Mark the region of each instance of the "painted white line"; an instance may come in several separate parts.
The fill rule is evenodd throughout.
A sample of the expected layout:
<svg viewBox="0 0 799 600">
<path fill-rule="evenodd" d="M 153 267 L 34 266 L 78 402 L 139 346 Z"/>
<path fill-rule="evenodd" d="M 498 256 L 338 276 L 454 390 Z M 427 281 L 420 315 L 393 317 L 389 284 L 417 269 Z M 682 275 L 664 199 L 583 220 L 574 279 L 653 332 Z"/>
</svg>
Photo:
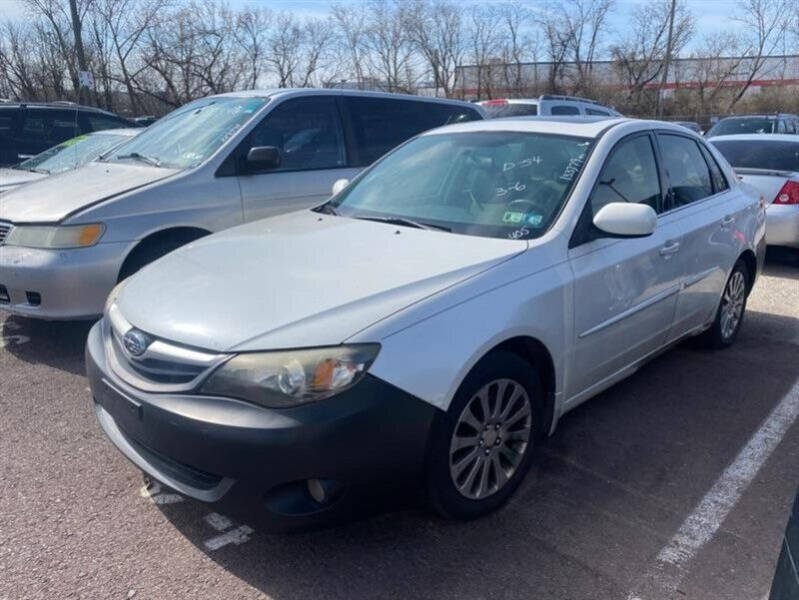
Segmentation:
<svg viewBox="0 0 799 600">
<path fill-rule="evenodd" d="M 254 533 L 253 529 L 246 525 L 241 525 L 233 530 L 202 542 L 208 551 L 215 551 L 230 544 L 239 545 L 250 540 L 250 535 Z"/>
<path fill-rule="evenodd" d="M 221 532 L 226 530 L 233 526 L 233 522 L 229 518 L 223 515 L 214 512 L 209 514 L 204 517 L 204 520 L 213 528 L 217 531 Z"/>
<path fill-rule="evenodd" d="M 152 482 L 151 484 L 142 486 L 139 491 L 140 496 L 149 500 L 154 504 L 161 505 L 178 503 L 183 501 L 184 497 L 176 493 L 162 493 L 162 488 L 160 484 L 156 482 Z"/>
<path fill-rule="evenodd" d="M 674 592 L 683 579 L 687 565 L 707 542 L 711 540 L 746 489 L 799 415 L 799 383 L 797 383 L 772 411 L 732 462 L 683 523 L 675 535 L 657 556 L 654 567 L 644 577 L 642 585 L 628 595 L 628 600 L 640 600 L 649 593 Z"/>
</svg>

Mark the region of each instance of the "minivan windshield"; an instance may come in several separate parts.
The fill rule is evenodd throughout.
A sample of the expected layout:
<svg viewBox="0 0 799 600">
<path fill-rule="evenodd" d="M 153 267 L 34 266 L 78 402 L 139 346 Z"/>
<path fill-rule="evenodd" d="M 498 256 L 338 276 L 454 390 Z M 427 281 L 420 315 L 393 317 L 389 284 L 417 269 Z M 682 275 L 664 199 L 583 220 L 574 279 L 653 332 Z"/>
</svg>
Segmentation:
<svg viewBox="0 0 799 600">
<path fill-rule="evenodd" d="M 41 153 L 20 163 L 14 168 L 53 174 L 77 168 L 99 157 L 131 137 L 120 133 L 96 133 L 78 136 L 48 149 Z"/>
<path fill-rule="evenodd" d="M 722 119 L 711 128 L 707 135 L 709 137 L 723 135 L 755 133 L 773 133 L 776 122 L 774 118 L 760 117 L 739 117 Z"/>
<path fill-rule="evenodd" d="M 541 236 L 554 221 L 567 198 L 591 147 L 593 140 L 567 136 L 525 132 L 483 131 L 425 135 L 414 139 L 388 155 L 341 193 L 317 210 L 355 218 L 378 220 L 415 227 L 442 229 L 456 233 L 514 239 L 527 239 Z"/>
<path fill-rule="evenodd" d="M 799 142 L 790 142 L 771 140 L 715 140 L 711 142 L 722 154 L 733 167 L 786 171 L 799 171 Z"/>
<path fill-rule="evenodd" d="M 262 97 L 243 98 L 233 97 L 212 97 L 195 101 L 180 108 L 154 123 L 130 142 L 125 144 L 109 155 L 108 160 L 116 162 L 140 162 L 153 166 L 178 169 L 192 168 L 200 164 L 210 156 L 241 127 L 255 115 L 269 99 Z"/>
</svg>

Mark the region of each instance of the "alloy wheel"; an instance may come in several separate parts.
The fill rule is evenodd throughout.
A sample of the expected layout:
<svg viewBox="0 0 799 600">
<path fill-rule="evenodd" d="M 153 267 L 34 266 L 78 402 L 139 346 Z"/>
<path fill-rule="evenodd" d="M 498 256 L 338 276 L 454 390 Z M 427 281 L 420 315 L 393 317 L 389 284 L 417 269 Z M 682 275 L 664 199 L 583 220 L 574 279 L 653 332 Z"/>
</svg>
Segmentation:
<svg viewBox="0 0 799 600">
<path fill-rule="evenodd" d="M 512 379 L 497 379 L 483 386 L 469 401 L 461 413 L 454 429 L 450 445 L 450 474 L 455 487 L 462 496 L 474 500 L 481 500 L 494 494 L 505 486 L 520 466 L 530 443 L 532 428 L 532 411 L 530 399 L 524 387 Z"/>
<path fill-rule="evenodd" d="M 736 270 L 729 279 L 722 299 L 720 325 L 721 334 L 724 339 L 728 339 L 733 336 L 741 320 L 745 301 L 746 291 L 746 284 L 744 276 L 741 271 Z"/>
</svg>

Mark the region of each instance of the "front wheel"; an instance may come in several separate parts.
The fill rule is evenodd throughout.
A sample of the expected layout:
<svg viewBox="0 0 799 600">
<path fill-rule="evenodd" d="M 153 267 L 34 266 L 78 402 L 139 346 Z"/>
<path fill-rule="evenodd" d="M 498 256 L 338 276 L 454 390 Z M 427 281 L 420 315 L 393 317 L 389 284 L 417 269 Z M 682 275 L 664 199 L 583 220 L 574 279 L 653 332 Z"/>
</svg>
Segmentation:
<svg viewBox="0 0 799 600">
<path fill-rule="evenodd" d="M 542 425 L 543 392 L 535 370 L 515 354 L 498 352 L 483 360 L 467 377 L 458 391 L 449 410 L 434 427 L 428 466 L 428 491 L 431 503 L 438 512 L 447 518 L 466 519 L 475 518 L 495 510 L 504 504 L 517 488 L 530 466 L 533 447 Z"/>
<path fill-rule="evenodd" d="M 749 271 L 744 260 L 738 260 L 733 269 L 725 286 L 721 301 L 718 308 L 715 320 L 710 328 L 703 335 L 703 341 L 710 347 L 719 349 L 729 347 L 735 341 L 743 321 L 749 290 Z"/>
</svg>

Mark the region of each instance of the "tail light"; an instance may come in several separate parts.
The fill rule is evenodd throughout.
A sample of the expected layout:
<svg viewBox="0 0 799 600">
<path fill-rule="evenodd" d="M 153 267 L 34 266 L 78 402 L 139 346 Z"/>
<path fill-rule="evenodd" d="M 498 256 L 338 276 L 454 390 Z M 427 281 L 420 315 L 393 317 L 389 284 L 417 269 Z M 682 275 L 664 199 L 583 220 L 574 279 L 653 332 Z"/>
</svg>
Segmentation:
<svg viewBox="0 0 799 600">
<path fill-rule="evenodd" d="M 783 186 L 774 199 L 773 204 L 786 205 L 799 205 L 799 181 L 788 180 Z"/>
<path fill-rule="evenodd" d="M 490 106 L 505 105 L 509 103 L 507 99 L 493 99 L 491 100 L 487 100 L 482 102 L 481 105 L 484 106 Z"/>
</svg>

